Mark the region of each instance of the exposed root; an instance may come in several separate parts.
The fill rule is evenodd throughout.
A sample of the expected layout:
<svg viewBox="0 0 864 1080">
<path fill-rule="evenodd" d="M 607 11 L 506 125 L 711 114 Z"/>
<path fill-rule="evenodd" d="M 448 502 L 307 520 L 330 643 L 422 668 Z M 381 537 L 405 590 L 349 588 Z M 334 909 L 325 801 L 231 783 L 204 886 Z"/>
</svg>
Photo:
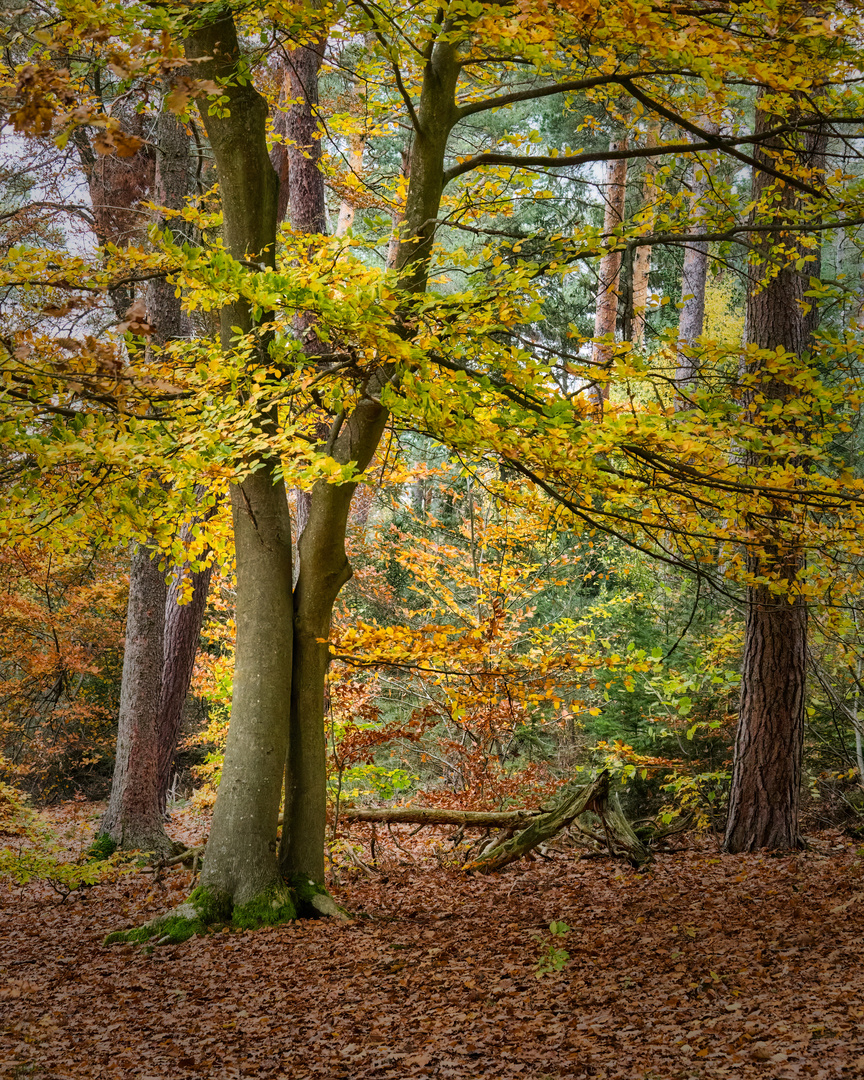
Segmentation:
<svg viewBox="0 0 864 1080">
<path fill-rule="evenodd" d="M 227 922 L 231 916 L 231 898 L 214 893 L 208 889 L 200 887 L 193 891 L 183 904 L 141 926 L 109 933 L 102 944 L 153 942 L 158 945 L 180 943 L 198 934 L 205 934 L 214 924 Z"/>
<path fill-rule="evenodd" d="M 296 876 L 290 883 L 282 882 L 273 884 L 257 897 L 242 904 L 234 904 L 229 896 L 204 887 L 196 888 L 184 903 L 141 926 L 107 934 L 104 945 L 119 943 L 151 943 L 156 946 L 181 943 L 196 935 L 204 935 L 214 930 L 228 927 L 239 930 L 250 930 L 291 922 L 301 918 L 329 917 L 344 920 L 351 918 L 323 887 L 301 876 Z"/>
</svg>

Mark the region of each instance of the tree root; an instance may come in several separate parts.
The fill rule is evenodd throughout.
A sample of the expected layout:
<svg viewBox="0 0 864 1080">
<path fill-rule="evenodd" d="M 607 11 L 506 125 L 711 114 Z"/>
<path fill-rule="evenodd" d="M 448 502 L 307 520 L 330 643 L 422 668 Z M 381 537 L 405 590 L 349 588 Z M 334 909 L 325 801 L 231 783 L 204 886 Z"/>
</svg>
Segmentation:
<svg viewBox="0 0 864 1080">
<path fill-rule="evenodd" d="M 182 943 L 192 937 L 223 929 L 250 930 L 291 922 L 301 918 L 329 917 L 347 921 L 350 917 L 323 887 L 298 874 L 289 882 L 274 883 L 258 896 L 241 904 L 234 904 L 230 896 L 202 887 L 195 888 L 184 903 L 138 927 L 115 931 L 107 935 L 102 944 L 129 943 L 149 943 L 154 946 Z"/>
</svg>

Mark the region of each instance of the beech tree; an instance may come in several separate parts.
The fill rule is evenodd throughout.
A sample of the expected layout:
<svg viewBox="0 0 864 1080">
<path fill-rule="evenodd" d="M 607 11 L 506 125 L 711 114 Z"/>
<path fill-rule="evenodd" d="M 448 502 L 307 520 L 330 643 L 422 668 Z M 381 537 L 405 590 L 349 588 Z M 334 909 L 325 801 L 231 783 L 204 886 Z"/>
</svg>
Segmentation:
<svg viewBox="0 0 864 1080">
<path fill-rule="evenodd" d="M 772 285 L 804 256 L 784 236 L 840 228 L 857 215 L 856 193 L 832 192 L 818 218 L 816 181 L 775 140 L 833 125 L 843 131 L 860 124 L 848 96 L 854 32 L 847 10 L 825 5 L 827 24 L 786 11 L 694 9 L 645 13 L 637 6 L 602 6 L 603 19 L 586 22 L 584 7 L 452 5 L 442 9 L 261 10 L 136 11 L 116 16 L 136 61 L 161 75 L 179 65 L 180 41 L 216 168 L 220 204 L 203 255 L 165 236 L 146 268 L 180 287 L 186 307 L 220 308 L 220 348 L 195 343 L 208 364 L 182 366 L 183 350 L 169 351 L 160 378 L 184 383 L 171 399 L 178 416 L 170 454 L 193 460 L 201 447 L 202 417 L 217 417 L 225 446 L 215 476 L 230 480 L 237 576 L 237 650 L 230 733 L 200 889 L 182 910 L 140 932 L 185 934 L 213 918 L 249 925 L 293 917 L 298 908 L 333 911 L 323 891 L 324 777 L 323 703 L 332 605 L 351 572 L 344 543 L 350 501 L 392 415 L 462 452 L 497 457 L 571 512 L 573 528 L 600 529 L 721 589 L 767 589 L 794 609 L 812 595 L 802 553 L 835 541 L 853 551 L 860 489 L 824 455 L 810 472 L 798 468 L 823 450 L 806 448 L 794 427 L 779 429 L 774 407 L 822 408 L 834 433 L 842 430 L 843 393 L 820 382 L 790 327 L 753 332 L 752 344 L 790 349 L 789 385 L 807 384 L 800 397 L 772 390 L 767 412 L 755 385 L 775 377 L 768 354 L 746 353 L 753 370 L 729 377 L 728 358 L 706 349 L 703 366 L 717 369 L 694 393 L 695 407 L 675 416 L 675 352 L 656 361 L 623 342 L 582 340 L 554 354 L 542 339 L 544 281 L 650 246 L 769 244 L 773 276 L 750 299 L 754 326 L 773 324 Z M 317 160 L 316 78 L 328 31 L 365 42 L 351 81 L 366 88 L 370 154 L 379 132 L 407 127 L 406 165 L 370 193 L 398 226 L 391 274 L 351 257 L 348 243 L 324 238 L 322 179 Z M 791 192 L 781 220 L 747 220 L 745 195 L 731 184 L 699 219 L 670 184 L 647 230 L 644 218 L 600 226 L 587 218 L 566 235 L 507 228 L 513 197 L 540 199 L 536 169 L 583 180 L 597 163 L 642 158 L 689 164 L 708 151 L 757 171 L 757 197 Z M 622 98 L 640 124 L 661 120 L 670 136 L 609 151 L 608 144 L 537 152 L 530 125 L 498 142 L 480 126 L 486 114 L 534 103 L 578 100 L 619 117 Z M 266 19 L 288 47 L 288 232 L 277 234 L 280 182 L 267 149 L 268 109 L 243 33 L 255 19 Z M 19 79 L 16 121 L 22 130 L 70 88 L 48 64 Z M 294 587 L 286 477 L 302 456 L 309 497 Z M 772 95 L 770 123 L 750 131 L 741 122 L 752 84 Z M 610 402 L 600 423 L 586 402 L 600 349 Z M 45 260 L 37 267 L 20 257 L 8 273 L 53 282 Z M 40 405 L 74 423 L 79 406 L 59 405 L 39 384 Z M 464 294 L 437 285 L 449 262 L 470 286 Z M 155 19 L 166 35 L 141 46 L 132 27 Z M 117 146 L 124 133 L 87 110 L 67 122 L 101 124 Z M 110 250 L 100 280 L 116 289 L 123 274 Z M 7 349 L 12 385 L 25 386 L 15 347 Z M 818 107 L 798 101 L 815 80 L 822 90 Z M 774 709 L 744 693 L 742 731 L 751 709 Z M 283 789 L 287 805 L 280 852 L 277 818 Z M 755 610 L 780 609 L 754 593 Z M 777 841 L 773 826 L 751 844 Z M 461 232 L 476 245 L 460 247 L 451 237 Z M 799 527 L 808 535 L 796 546 L 788 540 Z"/>
</svg>

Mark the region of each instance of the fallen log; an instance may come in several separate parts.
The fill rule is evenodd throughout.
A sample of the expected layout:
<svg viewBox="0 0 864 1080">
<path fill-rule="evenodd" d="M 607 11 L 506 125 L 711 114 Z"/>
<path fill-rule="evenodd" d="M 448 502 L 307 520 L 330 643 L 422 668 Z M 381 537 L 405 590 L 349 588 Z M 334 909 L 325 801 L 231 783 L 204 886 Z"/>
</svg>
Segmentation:
<svg viewBox="0 0 864 1080">
<path fill-rule="evenodd" d="M 614 795 L 610 805 L 608 772 L 604 771 L 590 784 L 577 789 L 549 810 L 469 811 L 435 807 L 351 808 L 343 810 L 340 816 L 343 821 L 426 826 L 437 825 L 502 829 L 501 833 L 477 857 L 463 866 L 464 871 L 491 873 L 521 858 L 574 823 L 594 844 L 603 843 L 602 837 L 577 823 L 577 818 L 591 811 L 600 819 L 606 838 L 605 845 L 611 854 L 621 853 L 637 866 L 650 858 L 650 852 L 633 830 Z M 207 845 L 199 845 L 158 864 L 160 869 L 199 858 Z M 283 824 L 281 814 L 277 824 Z"/>
<path fill-rule="evenodd" d="M 527 827 L 511 838 L 502 838 L 484 851 L 482 855 L 462 867 L 467 872 L 492 873 L 521 858 L 567 827 L 583 814 L 591 810 L 600 817 L 608 837 L 610 854 L 617 846 L 636 866 L 650 859 L 650 853 L 633 832 L 618 805 L 609 808 L 609 774 L 605 770 L 594 782 L 575 791 L 548 812 L 537 815 Z"/>
<path fill-rule="evenodd" d="M 467 811 L 447 808 L 427 807 L 401 807 L 397 808 L 347 808 L 340 811 L 340 819 L 351 823 L 360 822 L 398 824 L 492 827 L 505 828 L 527 823 L 542 813 L 538 810 L 490 811 Z"/>
</svg>

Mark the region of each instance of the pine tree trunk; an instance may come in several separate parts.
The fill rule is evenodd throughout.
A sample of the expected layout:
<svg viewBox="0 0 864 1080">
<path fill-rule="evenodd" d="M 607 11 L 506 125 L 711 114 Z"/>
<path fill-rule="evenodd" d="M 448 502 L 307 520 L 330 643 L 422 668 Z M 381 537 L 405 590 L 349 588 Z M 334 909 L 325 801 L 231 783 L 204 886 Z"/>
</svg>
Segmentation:
<svg viewBox="0 0 864 1080">
<path fill-rule="evenodd" d="M 739 720 L 734 753 L 734 770 L 725 845 L 730 852 L 793 848 L 799 845 L 798 817 L 804 723 L 807 626 L 806 610 L 799 600 L 790 605 L 786 597 L 773 594 L 765 587 L 749 589 Z"/>
<path fill-rule="evenodd" d="M 750 575 L 775 578 L 781 591 L 773 592 L 763 583 L 749 585 L 741 694 L 725 848 L 730 852 L 799 847 L 798 814 L 803 744 L 807 641 L 807 608 L 795 589 L 796 576 L 803 567 L 803 556 L 789 537 L 794 512 L 789 503 L 776 499 L 759 523 L 762 531 L 773 521 L 774 537 L 748 552 L 747 567 Z M 808 343 L 802 305 L 804 282 L 794 266 L 794 238 L 778 229 L 775 233 L 754 234 L 747 308 L 747 340 L 761 349 L 781 349 L 800 356 Z M 744 374 L 758 377 L 758 394 L 752 389 L 747 392 L 748 420 L 758 426 L 763 415 L 766 431 L 782 432 L 782 406 L 794 398 L 796 389 L 782 370 L 768 373 L 759 357 L 749 363 Z M 754 215 L 761 223 L 775 221 L 798 205 L 793 190 L 757 169 L 754 176 Z M 758 473 L 771 463 L 756 452 L 749 452 L 744 461 Z M 774 118 L 757 108 L 756 133 L 770 126 Z M 770 411 L 773 403 L 780 405 L 779 420 Z M 774 196 L 759 208 L 766 191 Z M 758 154 L 772 160 L 763 149 Z"/>
<path fill-rule="evenodd" d="M 154 851 L 163 857 L 172 847 L 164 831 L 158 796 L 159 765 L 158 742 L 158 712 L 161 684 L 166 586 L 164 577 L 158 567 L 158 554 L 153 558 L 145 546 L 136 544 L 132 558 L 114 776 L 108 805 L 99 830 L 109 835 L 122 849 Z"/>
<path fill-rule="evenodd" d="M 202 571 L 191 574 L 192 600 L 182 606 L 179 602 L 182 582 L 182 570 L 175 573 L 168 588 L 165 611 L 164 630 L 164 657 L 160 692 L 158 741 L 159 747 L 159 774 L 158 793 L 160 810 L 164 814 L 185 702 L 191 682 L 213 568 L 211 566 Z"/>
<path fill-rule="evenodd" d="M 130 616 L 138 620 L 126 637 L 117 752 L 108 811 L 101 827 L 124 847 L 142 847 L 163 853 L 172 846 L 162 826 L 166 793 L 182 708 L 191 675 L 203 607 L 200 597 L 179 616 L 176 612 L 176 588 L 166 591 L 165 580 L 139 545 L 130 565 Z M 189 135 L 171 114 L 161 114 L 157 123 L 154 198 L 160 205 L 180 209 L 190 184 Z M 158 277 L 147 285 L 148 321 L 152 329 L 152 343 L 159 346 L 186 335 L 187 327 L 175 286 Z M 139 640 L 142 596 L 149 612 L 157 594 L 162 596 L 162 612 L 154 611 L 146 623 L 154 638 L 148 643 Z M 154 668 L 158 663 L 160 690 L 153 691 Z M 189 625 L 190 616 L 197 616 L 197 625 Z M 110 198 L 110 193 L 101 190 L 102 198 Z M 102 219 L 112 220 L 105 212 Z"/>
</svg>

